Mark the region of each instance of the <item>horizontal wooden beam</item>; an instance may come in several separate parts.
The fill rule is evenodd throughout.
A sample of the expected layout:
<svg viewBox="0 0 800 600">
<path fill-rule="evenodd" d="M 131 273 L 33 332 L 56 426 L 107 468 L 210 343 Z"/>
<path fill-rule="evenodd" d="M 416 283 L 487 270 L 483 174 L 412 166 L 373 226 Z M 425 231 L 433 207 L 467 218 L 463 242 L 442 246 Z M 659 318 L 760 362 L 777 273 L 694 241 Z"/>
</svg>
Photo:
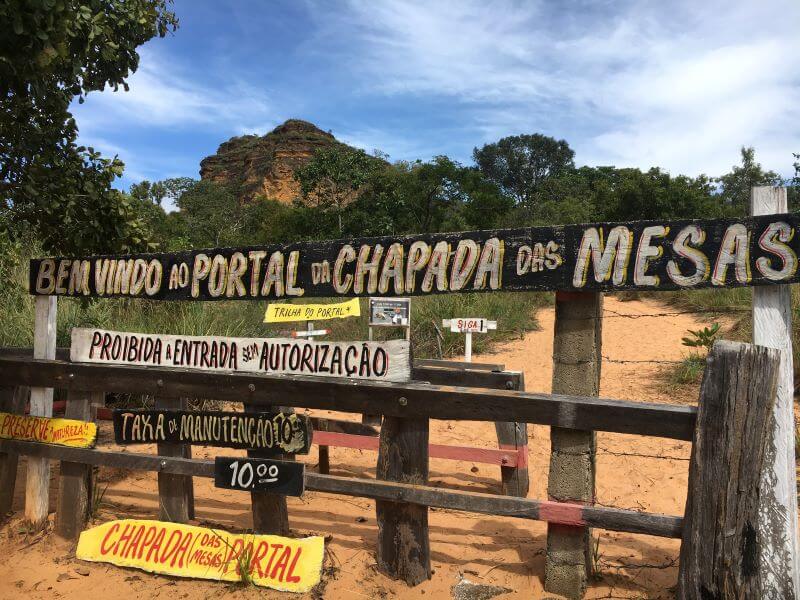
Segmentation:
<svg viewBox="0 0 800 600">
<path fill-rule="evenodd" d="M 318 474 L 306 471 L 305 490 L 416 504 L 432 507 L 484 514 L 545 521 L 558 524 L 581 525 L 616 531 L 645 534 L 680 539 L 683 521 L 682 517 L 639 512 L 607 507 L 589 506 L 444 489 L 434 487 Z M 0 440 L 0 451 L 85 464 L 210 478 L 214 477 L 214 461 L 110 451 L 55 446 L 30 442 Z"/>
<path fill-rule="evenodd" d="M 7 385 L 22 385 L 123 393 L 142 393 L 162 397 L 213 397 L 218 400 L 244 402 L 254 406 L 291 405 L 298 407 L 403 417 L 423 417 L 446 420 L 501 421 L 526 422 L 575 429 L 602 431 L 691 440 L 696 416 L 696 407 L 502 390 L 493 390 L 414 383 L 392 383 L 297 376 L 207 372 L 164 368 L 70 363 L 63 361 L 0 356 L 0 379 Z"/>
<path fill-rule="evenodd" d="M 504 371 L 504 365 L 500 364 L 478 363 L 467 363 L 456 361 L 419 359 L 413 361 L 412 380 L 426 382 L 438 385 L 458 385 L 468 387 L 475 387 L 497 389 L 519 389 L 520 372 Z M 33 357 L 32 348 L 14 347 L 0 347 L 0 357 Z M 70 348 L 57 348 L 55 359 L 70 361 Z"/>
<path fill-rule="evenodd" d="M 505 370 L 505 365 L 497 363 L 481 363 L 436 359 L 418 359 L 414 361 L 414 367 L 444 368 L 462 370 L 471 370 L 495 372 L 501 372 Z"/>
</svg>

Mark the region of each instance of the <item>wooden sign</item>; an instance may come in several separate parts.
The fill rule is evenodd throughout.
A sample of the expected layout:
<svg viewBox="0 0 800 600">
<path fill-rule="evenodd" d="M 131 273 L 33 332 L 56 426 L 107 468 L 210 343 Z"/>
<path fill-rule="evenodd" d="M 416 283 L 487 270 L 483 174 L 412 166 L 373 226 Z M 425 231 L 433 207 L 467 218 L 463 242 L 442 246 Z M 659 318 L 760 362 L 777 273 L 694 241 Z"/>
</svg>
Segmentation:
<svg viewBox="0 0 800 600">
<path fill-rule="evenodd" d="M 376 380 L 381 381 L 409 381 L 411 376 L 410 346 L 408 341 L 402 340 L 367 342 L 334 342 L 276 338 L 233 338 L 218 336 L 184 336 L 107 331 L 98 329 L 73 328 L 70 358 L 74 362 L 85 362 L 185 368 L 216 371 L 251 372 L 270 374 L 289 374 Z"/>
<path fill-rule="evenodd" d="M 256 458 L 226 457 L 217 456 L 215 460 L 215 486 L 219 488 L 239 490 L 251 492 L 265 492 L 289 496 L 301 496 L 304 491 L 304 464 L 298 462 L 273 460 Z"/>
<path fill-rule="evenodd" d="M 272 454 L 307 454 L 310 448 L 313 432 L 310 419 L 304 415 L 280 413 L 238 413 L 217 411 L 141 410 L 116 409 L 113 414 L 113 420 L 116 443 L 122 445 L 160 443 L 185 444 L 254 450 Z"/>
<path fill-rule="evenodd" d="M 360 316 L 360 301 L 355 298 L 349 301 L 333 304 L 284 304 L 270 303 L 267 308 L 264 319 L 264 323 L 302 321 L 312 321 L 354 317 Z"/>
<path fill-rule="evenodd" d="M 410 298 L 404 298 L 384 299 L 376 298 L 369 298 L 369 327 L 379 326 L 396 327 L 410 327 Z"/>
<path fill-rule="evenodd" d="M 289 592 L 307 592 L 320 582 L 324 550 L 324 538 L 316 536 L 297 539 L 268 535 L 233 534 L 222 530 L 160 521 L 131 519 L 107 522 L 82 532 L 76 550 L 76 557 L 82 560 L 135 568 L 148 572 L 180 577 L 197 578 L 229 582 L 250 581 L 256 585 Z M 239 568 L 245 568 L 247 572 L 243 574 Z"/>
<path fill-rule="evenodd" d="M 660 221 L 574 225 L 296 243 L 287 245 L 197 250 L 178 253 L 31 259 L 28 288 L 33 295 L 101 296 L 141 297 L 160 300 L 202 300 L 377 296 L 403 296 L 509 290 L 663 290 L 796 283 L 800 280 L 797 270 L 800 236 L 795 235 L 800 219 L 798 213 L 736 219 Z"/>
<path fill-rule="evenodd" d="M 496 329 L 497 325 L 496 321 L 492 321 L 482 318 L 458 318 L 456 319 L 443 320 L 443 327 L 449 327 L 451 332 L 456 333 L 486 333 L 491 329 Z"/>
<path fill-rule="evenodd" d="M 95 445 L 97 433 L 96 423 L 69 419 L 18 415 L 6 413 L 0 413 L 0 438 L 27 441 L 82 448 L 89 448 Z"/>
</svg>

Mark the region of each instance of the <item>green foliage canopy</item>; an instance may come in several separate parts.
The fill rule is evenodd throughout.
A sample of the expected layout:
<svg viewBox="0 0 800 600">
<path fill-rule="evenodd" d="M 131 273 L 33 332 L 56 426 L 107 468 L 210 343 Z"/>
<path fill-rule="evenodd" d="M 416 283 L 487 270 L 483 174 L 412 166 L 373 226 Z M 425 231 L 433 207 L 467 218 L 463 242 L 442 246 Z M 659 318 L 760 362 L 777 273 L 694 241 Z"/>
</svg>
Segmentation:
<svg viewBox="0 0 800 600">
<path fill-rule="evenodd" d="M 55 252 L 85 253 L 140 248 L 146 245 L 145 232 L 126 196 L 111 188 L 112 181 L 122 173 L 123 165 L 117 158 L 105 159 L 92 149 L 77 145 L 77 126 L 69 111 L 72 99 L 109 86 L 116 90 L 138 66 L 137 47 L 156 35 L 162 37 L 177 27 L 177 20 L 164 0 L 0 0 L 0 92 L 0 209 L 7 214 L 6 223 L 26 223 L 38 229 L 47 250 Z"/>
</svg>

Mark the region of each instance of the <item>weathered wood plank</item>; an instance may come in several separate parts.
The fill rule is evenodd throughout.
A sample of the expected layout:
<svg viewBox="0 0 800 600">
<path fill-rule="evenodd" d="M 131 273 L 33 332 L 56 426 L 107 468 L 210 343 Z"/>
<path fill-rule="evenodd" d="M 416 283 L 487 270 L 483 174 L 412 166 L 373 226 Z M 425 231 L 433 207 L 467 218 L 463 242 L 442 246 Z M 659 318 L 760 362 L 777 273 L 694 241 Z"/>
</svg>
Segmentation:
<svg viewBox="0 0 800 600">
<path fill-rule="evenodd" d="M 92 466 L 80 463 L 62 461 L 60 465 L 59 494 L 56 516 L 56 533 L 66 539 L 77 539 L 84 528 L 91 512 L 92 484 Z M 92 392 L 70 391 L 64 417 L 84 421 L 91 421 L 92 396 L 102 395 L 102 392 Z"/>
<path fill-rule="evenodd" d="M 172 474 L 165 472 L 159 472 L 158 477 L 159 507 L 159 520 L 186 524 L 194 516 L 193 498 L 193 483 L 191 477 Z M 191 446 L 187 444 L 158 443 L 157 447 L 159 456 L 172 457 L 191 458 Z M 155 404 L 156 409 L 175 410 L 186 410 L 188 406 L 187 398 L 174 398 L 156 397 Z"/>
<path fill-rule="evenodd" d="M 414 362 L 414 368 L 438 368 L 464 370 L 475 370 L 493 372 L 500 372 L 505 370 L 505 365 L 497 363 L 481 363 L 457 361 L 437 359 L 416 359 Z"/>
<path fill-rule="evenodd" d="M 359 381 L 322 380 L 312 377 L 288 376 L 260 376 L 238 373 L 210 373 L 161 368 L 67 363 L 6 356 L 0 358 L 0 378 L 11 385 L 51 385 L 64 388 L 129 393 L 136 392 L 165 397 L 205 397 L 212 388 L 216 399 L 248 403 L 259 408 L 273 404 L 272 398 L 290 398 L 293 405 L 298 407 L 362 413 L 369 412 L 402 417 L 410 416 L 449 420 L 478 420 L 494 422 L 499 419 L 548 425 L 565 428 L 604 431 L 691 440 L 697 410 L 691 406 L 657 404 L 551 394 L 429 385 L 421 383 L 386 383 Z M 398 402 L 401 397 L 406 399 L 405 405 Z"/>
<path fill-rule="evenodd" d="M 773 413 L 770 438 L 766 451 L 765 466 L 762 476 L 761 519 L 760 524 L 764 542 L 760 548 L 763 560 L 782 565 L 781 569 L 792 573 L 794 597 L 800 597 L 800 553 L 798 549 L 798 519 L 796 474 L 794 400 L 794 384 L 792 315 L 793 311 L 790 286 L 780 285 L 754 289 L 752 306 L 753 316 L 753 343 L 779 350 L 781 359 L 776 401 Z M 751 215 L 765 215 L 788 212 L 787 189 L 772 187 L 754 187 L 751 191 Z M 786 239 L 786 232 L 774 234 L 758 240 L 760 244 L 782 244 Z M 774 260 L 771 268 L 796 268 L 785 262 Z M 778 530 L 783 533 L 779 536 L 771 534 Z"/>
<path fill-rule="evenodd" d="M 502 490 L 505 495 L 526 497 L 529 490 L 528 451 L 528 432 L 526 423 L 504 422 L 495 422 L 499 448 L 513 450 L 519 453 L 517 462 L 513 465 L 501 465 Z M 519 391 L 525 389 L 524 382 L 524 377 L 522 373 L 517 373 L 515 378 L 506 382 L 505 388 Z"/>
<path fill-rule="evenodd" d="M 774 598 L 789 599 L 794 597 L 791 571 L 785 564 L 767 559 L 760 550 L 771 538 L 786 536 L 782 528 L 765 534 L 760 524 L 762 517 L 759 511 L 761 471 L 770 437 L 770 425 L 776 394 L 780 357 L 775 349 L 719 340 L 712 349 L 702 383 L 696 432 L 691 455 L 688 493 L 680 557 L 678 597 L 682 599 L 711 598 L 727 599 L 750 598 Z"/>
<path fill-rule="evenodd" d="M 19 459 L 18 454 L 14 452 L 1 452 L 0 457 L 0 522 L 4 521 L 12 509 Z M 20 387 L 12 388 L 3 386 L 0 390 L 0 411 L 15 414 L 24 414 L 28 388 Z"/>
<path fill-rule="evenodd" d="M 521 373 L 515 372 L 474 370 L 466 370 L 454 368 L 424 367 L 415 367 L 412 371 L 412 380 L 416 382 L 425 382 L 436 385 L 451 385 L 456 386 L 495 389 L 518 389 Z"/>
<path fill-rule="evenodd" d="M 400 502 L 407 502 L 426 506 L 499 516 L 504 516 L 569 524 L 577 523 L 604 529 L 672 538 L 681 538 L 683 517 L 640 512 L 599 506 L 589 506 L 445 489 L 402 483 L 317 474 L 307 470 L 305 474 L 306 490 Z M 21 455 L 38 456 L 100 466 L 214 478 L 214 462 L 208 460 L 162 457 L 146 454 L 78 448 L 58 447 L 30 442 L 0 440 L 0 452 L 15 452 Z"/>
<path fill-rule="evenodd" d="M 47 519 L 49 510 L 50 461 L 35 458 L 27 462 L 26 469 L 25 519 L 36 526 L 42 525 Z M 57 297 L 37 297 L 35 304 L 34 357 L 38 359 L 51 359 L 55 357 L 57 314 Z M 30 393 L 30 416 L 52 417 L 53 391 L 52 387 L 42 386 L 32 386 Z"/>
<path fill-rule="evenodd" d="M 251 507 L 253 523 L 253 531 L 260 534 L 289 535 L 290 529 L 287 501 L 285 496 L 279 494 L 251 492 Z M 274 453 L 255 450 L 247 450 L 247 456 L 253 458 L 272 458 L 289 461 L 293 460 L 293 456 L 284 454 L 274 455 Z M 281 412 L 288 414 L 295 413 L 293 408 L 284 406 L 276 409 Z M 251 411 L 256 409 L 251 405 L 245 404 L 245 411 Z M 271 405 L 268 410 L 276 410 Z"/>
<path fill-rule="evenodd" d="M 430 549 L 427 506 L 378 500 L 376 506 L 378 528 L 377 562 L 379 568 L 394 578 L 400 579 L 413 586 L 431 578 Z M 385 417 L 382 424 L 376 479 L 426 485 L 429 470 L 428 459 L 429 423 L 427 419 L 402 419 L 394 417 Z"/>
</svg>

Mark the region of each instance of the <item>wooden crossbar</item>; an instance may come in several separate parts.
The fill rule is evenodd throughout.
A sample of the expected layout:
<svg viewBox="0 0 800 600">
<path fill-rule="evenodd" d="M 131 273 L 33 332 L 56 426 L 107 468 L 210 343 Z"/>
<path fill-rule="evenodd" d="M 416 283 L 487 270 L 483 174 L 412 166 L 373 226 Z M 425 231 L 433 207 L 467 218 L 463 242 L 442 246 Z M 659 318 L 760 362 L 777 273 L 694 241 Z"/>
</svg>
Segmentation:
<svg viewBox="0 0 800 600">
<path fill-rule="evenodd" d="M 412 418 L 422 417 L 451 420 L 527 422 L 573 429 L 604 431 L 691 440 L 696 417 L 696 408 L 689 406 L 657 404 L 576 396 L 417 383 L 394 383 L 316 378 L 312 377 L 203 372 L 164 368 L 70 363 L 58 360 L 41 360 L 3 355 L 0 359 L 0 379 L 7 385 L 47 386 L 57 388 L 126 393 L 143 393 L 161 397 L 206 397 L 211 389 L 216 399 L 247 403 L 254 406 L 275 404 L 277 398 L 299 407 Z"/>
<path fill-rule="evenodd" d="M 680 539 L 683 521 L 681 517 L 633 511 L 615 508 L 574 504 L 445 489 L 428 486 L 317 474 L 307 471 L 305 477 L 306 490 L 407 503 L 491 515 L 512 517 L 570 525 L 583 525 L 615 531 L 645 534 Z M 66 447 L 20 441 L 0 440 L 0 452 L 10 452 L 22 455 L 101 466 L 210 478 L 214 476 L 214 461 L 113 451 Z"/>
</svg>

